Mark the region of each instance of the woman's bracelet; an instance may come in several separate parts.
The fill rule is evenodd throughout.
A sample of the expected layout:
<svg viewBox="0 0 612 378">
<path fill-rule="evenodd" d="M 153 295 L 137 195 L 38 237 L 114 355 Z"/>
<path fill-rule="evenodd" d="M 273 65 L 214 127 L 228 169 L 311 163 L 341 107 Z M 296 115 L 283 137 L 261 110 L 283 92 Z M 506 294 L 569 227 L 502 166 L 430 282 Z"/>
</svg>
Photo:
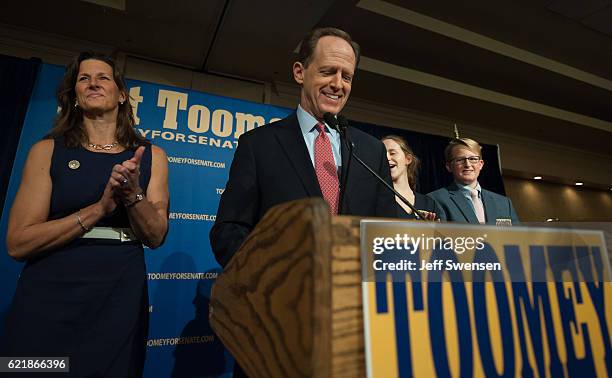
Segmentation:
<svg viewBox="0 0 612 378">
<path fill-rule="evenodd" d="M 80 208 L 77 212 L 76 217 L 77 215 L 77 222 L 84 232 L 89 232 L 91 229 L 85 226 L 80 216 Z"/>
<path fill-rule="evenodd" d="M 124 203 L 124 206 L 127 208 L 134 206 L 137 203 L 141 201 L 145 198 L 144 192 L 141 191 L 140 193 L 136 194 L 135 198 L 133 201 L 126 203 Z"/>
</svg>

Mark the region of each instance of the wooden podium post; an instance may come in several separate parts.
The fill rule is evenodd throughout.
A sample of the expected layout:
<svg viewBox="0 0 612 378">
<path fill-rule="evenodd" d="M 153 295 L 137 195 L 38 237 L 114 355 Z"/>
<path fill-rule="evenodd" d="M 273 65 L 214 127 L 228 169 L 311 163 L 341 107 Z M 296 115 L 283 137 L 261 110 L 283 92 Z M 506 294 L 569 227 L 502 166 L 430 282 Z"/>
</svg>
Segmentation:
<svg viewBox="0 0 612 378">
<path fill-rule="evenodd" d="M 310 198 L 276 206 L 265 215 L 217 279 L 212 291 L 210 306 L 210 322 L 217 335 L 250 377 L 292 377 L 365 376 L 361 277 L 359 243 L 359 218 L 343 216 L 331 217 L 326 204 L 322 199 Z"/>
</svg>

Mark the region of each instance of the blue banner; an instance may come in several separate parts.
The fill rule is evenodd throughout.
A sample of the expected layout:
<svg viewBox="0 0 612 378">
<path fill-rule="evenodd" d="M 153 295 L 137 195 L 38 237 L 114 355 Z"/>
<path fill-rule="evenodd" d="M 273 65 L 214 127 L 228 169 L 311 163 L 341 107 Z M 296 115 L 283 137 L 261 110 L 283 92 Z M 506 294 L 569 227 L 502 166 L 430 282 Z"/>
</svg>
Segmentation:
<svg viewBox="0 0 612 378">
<path fill-rule="evenodd" d="M 168 155 L 170 203 L 169 216 L 169 231 L 164 245 L 155 251 L 146 249 L 150 305 L 150 326 L 145 377 L 167 376 L 186 377 L 215 376 L 231 374 L 232 360 L 214 334 L 208 322 L 208 305 L 211 287 L 220 269 L 213 257 L 208 235 L 215 218 L 219 200 L 225 186 L 238 137 L 246 131 L 284 117 L 292 111 L 287 109 L 140 81 L 127 80 L 138 131 L 153 143 L 163 148 Z M 45 64 L 41 68 L 28 110 L 17 152 L 1 222 L 1 236 L 3 241 L 0 252 L 0 313 L 3 321 L 10 305 L 22 265 L 11 260 L 7 255 L 5 243 L 9 210 L 19 185 L 22 170 L 30 147 L 48 133 L 57 110 L 55 91 L 64 73 L 64 67 Z"/>
</svg>

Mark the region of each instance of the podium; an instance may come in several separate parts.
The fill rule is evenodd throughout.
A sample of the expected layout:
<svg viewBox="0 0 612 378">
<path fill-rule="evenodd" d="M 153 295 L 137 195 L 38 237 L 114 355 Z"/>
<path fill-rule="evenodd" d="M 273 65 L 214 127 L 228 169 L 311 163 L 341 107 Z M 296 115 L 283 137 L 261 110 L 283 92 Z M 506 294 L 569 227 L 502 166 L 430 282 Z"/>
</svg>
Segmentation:
<svg viewBox="0 0 612 378">
<path fill-rule="evenodd" d="M 212 291 L 210 306 L 210 322 L 217 335 L 250 377 L 290 377 L 365 376 L 365 370 L 359 237 L 359 217 L 341 216 L 330 217 L 327 204 L 321 199 L 310 198 L 275 206 L 265 215 L 217 279 Z"/>
<path fill-rule="evenodd" d="M 484 234 L 486 242 L 478 253 L 451 251 L 458 261 L 499 261 L 503 269 L 496 272 L 502 281 L 461 279 L 451 283 L 433 279 L 435 271 L 423 271 L 421 280 L 362 283 L 359 217 L 329 215 L 327 206 L 322 199 L 305 199 L 276 206 L 265 215 L 217 279 L 211 294 L 210 323 L 220 339 L 250 377 L 353 377 L 366 375 L 366 353 L 373 376 L 490 376 L 504 374 L 508 376 L 610 376 L 612 369 L 612 274 L 602 232 L 534 227 L 504 227 L 413 222 L 379 227 L 394 234 L 401 228 L 413 230 L 416 235 L 430 231 L 434 234 L 464 240 L 464 236 Z M 442 251 L 432 249 L 425 261 Z M 365 340 L 364 326 L 368 329 L 368 347 Z M 368 228 L 364 227 L 364 239 L 368 240 Z M 365 325 L 363 297 L 366 301 Z"/>
</svg>

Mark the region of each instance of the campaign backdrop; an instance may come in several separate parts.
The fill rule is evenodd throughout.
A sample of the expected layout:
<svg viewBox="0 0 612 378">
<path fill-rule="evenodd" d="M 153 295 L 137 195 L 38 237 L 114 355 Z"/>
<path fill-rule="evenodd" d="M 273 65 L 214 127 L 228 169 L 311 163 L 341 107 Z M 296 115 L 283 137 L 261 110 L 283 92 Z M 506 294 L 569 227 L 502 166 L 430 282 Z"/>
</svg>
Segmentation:
<svg viewBox="0 0 612 378">
<path fill-rule="evenodd" d="M 208 305 L 211 286 L 220 270 L 211 251 L 208 234 L 214 222 L 220 196 L 224 189 L 238 138 L 245 131 L 285 116 L 292 110 L 134 80 L 127 80 L 136 118 L 136 127 L 142 135 L 165 150 L 168 156 L 170 201 L 169 218 L 169 231 L 164 245 L 156 250 L 145 249 L 150 299 L 150 328 L 145 373 L 146 377 L 190 377 L 230 375 L 233 361 L 214 334 L 208 323 Z M 6 240 L 8 213 L 19 184 L 24 163 L 30 147 L 48 133 L 57 110 L 55 91 L 64 73 L 64 67 L 42 64 L 31 99 L 16 156 L 1 222 L 1 240 Z M 11 301 L 22 264 L 12 261 L 7 255 L 4 241 L 0 248 L 0 310 L 2 324 Z"/>
</svg>

